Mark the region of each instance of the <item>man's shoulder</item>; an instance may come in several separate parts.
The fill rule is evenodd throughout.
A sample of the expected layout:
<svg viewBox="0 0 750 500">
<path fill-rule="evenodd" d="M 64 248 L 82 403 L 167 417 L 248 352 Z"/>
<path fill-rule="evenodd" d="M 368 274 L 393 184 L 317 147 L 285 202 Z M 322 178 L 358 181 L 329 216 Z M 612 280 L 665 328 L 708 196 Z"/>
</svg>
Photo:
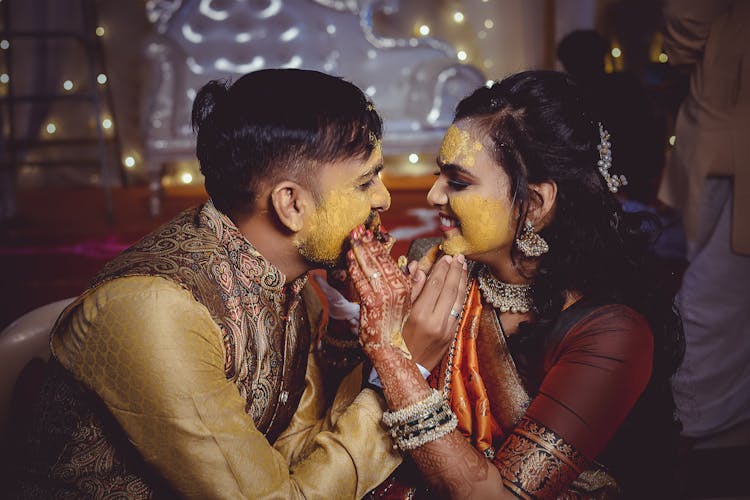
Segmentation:
<svg viewBox="0 0 750 500">
<path fill-rule="evenodd" d="M 90 319 L 105 310 L 116 308 L 125 314 L 129 311 L 133 314 L 142 317 L 157 313 L 165 303 L 173 304 L 174 307 L 189 307 L 199 304 L 191 293 L 175 282 L 160 276 L 138 275 L 134 275 L 115 278 L 102 283 L 89 290 L 78 298 L 78 304 L 69 312 L 81 314 Z"/>
<path fill-rule="evenodd" d="M 180 282 L 185 281 L 185 275 L 191 276 L 197 270 L 205 267 L 206 262 L 214 256 L 219 245 L 218 239 L 213 231 L 201 224 L 200 215 L 204 205 L 200 205 L 184 211 L 142 238 L 104 266 L 91 282 L 91 286 L 98 286 L 107 281 L 128 276 L 143 275 L 160 276 Z M 186 272 L 185 267 L 192 271 Z"/>
</svg>

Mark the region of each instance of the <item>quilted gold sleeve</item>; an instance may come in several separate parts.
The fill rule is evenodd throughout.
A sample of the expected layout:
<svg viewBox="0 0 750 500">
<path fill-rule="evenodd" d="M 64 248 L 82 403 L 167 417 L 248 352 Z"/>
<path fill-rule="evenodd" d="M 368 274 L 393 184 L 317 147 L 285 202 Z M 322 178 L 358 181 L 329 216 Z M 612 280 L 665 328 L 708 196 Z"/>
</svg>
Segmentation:
<svg viewBox="0 0 750 500">
<path fill-rule="evenodd" d="M 362 394 L 347 408 L 332 432 L 317 432 L 312 442 L 309 458 L 296 465 L 292 471 L 285 457 L 273 448 L 244 411 L 245 403 L 233 382 L 224 376 L 224 353 L 220 330 L 206 309 L 179 286 L 161 278 L 129 277 L 114 280 L 102 286 L 83 300 L 66 325 L 52 339 L 53 352 L 63 365 L 100 397 L 143 457 L 183 496 L 193 498 L 354 498 L 359 492 L 373 487 L 388 474 L 388 470 L 362 478 L 356 472 L 366 464 L 384 462 L 392 453 L 389 441 L 379 426 L 380 403 L 374 395 Z M 331 467 L 333 481 L 319 481 L 321 474 L 328 474 L 322 467 Z"/>
</svg>

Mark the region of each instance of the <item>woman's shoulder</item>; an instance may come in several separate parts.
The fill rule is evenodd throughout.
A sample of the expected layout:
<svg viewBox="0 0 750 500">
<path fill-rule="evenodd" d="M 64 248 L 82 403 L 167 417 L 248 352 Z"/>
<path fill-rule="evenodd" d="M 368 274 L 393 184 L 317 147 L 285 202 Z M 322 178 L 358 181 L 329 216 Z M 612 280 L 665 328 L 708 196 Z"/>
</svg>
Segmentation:
<svg viewBox="0 0 750 500">
<path fill-rule="evenodd" d="M 623 327 L 635 327 L 639 328 L 644 326 L 648 327 L 648 321 L 642 314 L 633 308 L 625 304 L 620 303 L 594 300 L 583 298 L 566 309 L 561 312 L 557 323 L 568 324 L 566 329 L 599 323 L 603 323 L 611 325 L 620 325 Z"/>
<path fill-rule="evenodd" d="M 553 329 L 552 338 L 558 338 L 561 346 L 586 344 L 587 346 L 603 344 L 614 349 L 641 349 L 653 345 L 653 336 L 651 328 L 646 318 L 636 310 L 624 304 L 589 301 L 584 299 L 562 312 Z"/>
</svg>

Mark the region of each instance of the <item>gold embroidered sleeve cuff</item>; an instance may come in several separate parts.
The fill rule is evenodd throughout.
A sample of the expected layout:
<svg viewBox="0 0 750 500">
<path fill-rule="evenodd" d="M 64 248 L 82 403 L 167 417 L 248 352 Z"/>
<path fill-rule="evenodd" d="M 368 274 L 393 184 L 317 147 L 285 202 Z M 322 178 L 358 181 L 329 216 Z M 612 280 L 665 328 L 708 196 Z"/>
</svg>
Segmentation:
<svg viewBox="0 0 750 500">
<path fill-rule="evenodd" d="M 588 465 L 588 460 L 554 431 L 527 417 L 523 417 L 510 436 L 503 442 L 493 462 L 500 472 L 505 487 L 519 498 L 530 499 L 557 498 L 561 492 L 566 491 L 570 485 Z"/>
</svg>

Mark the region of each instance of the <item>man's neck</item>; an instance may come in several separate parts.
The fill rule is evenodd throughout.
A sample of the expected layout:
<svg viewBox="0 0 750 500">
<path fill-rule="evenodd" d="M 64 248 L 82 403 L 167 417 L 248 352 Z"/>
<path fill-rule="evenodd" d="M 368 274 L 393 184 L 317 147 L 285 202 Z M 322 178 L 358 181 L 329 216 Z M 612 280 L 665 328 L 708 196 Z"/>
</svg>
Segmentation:
<svg viewBox="0 0 750 500">
<path fill-rule="evenodd" d="M 282 272 L 286 278 L 287 284 L 311 269 L 301 256 L 294 244 L 291 236 L 284 234 L 263 214 L 256 214 L 236 219 L 232 217 L 239 230 L 263 257 Z"/>
</svg>

